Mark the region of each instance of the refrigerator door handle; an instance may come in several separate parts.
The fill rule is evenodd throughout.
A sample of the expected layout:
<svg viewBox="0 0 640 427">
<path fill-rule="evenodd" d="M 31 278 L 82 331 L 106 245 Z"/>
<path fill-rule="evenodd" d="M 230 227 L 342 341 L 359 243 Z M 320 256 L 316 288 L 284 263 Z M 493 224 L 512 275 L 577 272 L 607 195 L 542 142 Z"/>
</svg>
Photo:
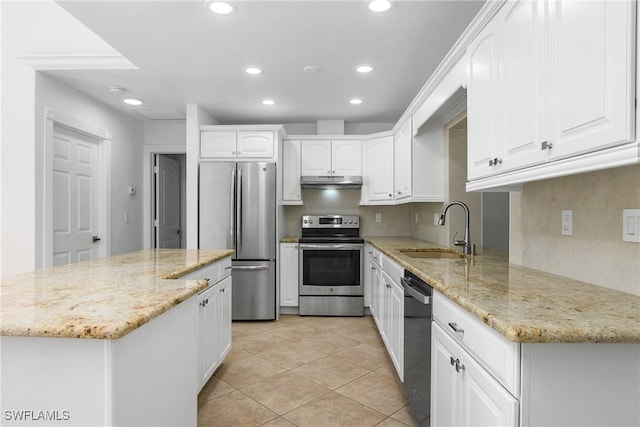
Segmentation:
<svg viewBox="0 0 640 427">
<path fill-rule="evenodd" d="M 270 266 L 266 265 L 258 265 L 256 266 L 232 266 L 232 270 L 249 270 L 253 271 L 260 270 L 268 270 Z"/>
<path fill-rule="evenodd" d="M 243 185 L 242 180 L 242 169 L 238 169 L 237 204 L 237 245 L 236 249 L 238 253 L 242 251 L 242 224 L 242 217 L 243 213 L 242 208 L 243 207 L 242 192 Z"/>
<path fill-rule="evenodd" d="M 235 168 L 231 170 L 231 179 L 230 183 L 231 187 L 230 214 L 230 236 L 233 246 L 235 247 L 236 240 L 235 227 L 236 212 L 235 207 L 235 202 L 234 197 L 236 185 L 236 172 Z"/>
</svg>

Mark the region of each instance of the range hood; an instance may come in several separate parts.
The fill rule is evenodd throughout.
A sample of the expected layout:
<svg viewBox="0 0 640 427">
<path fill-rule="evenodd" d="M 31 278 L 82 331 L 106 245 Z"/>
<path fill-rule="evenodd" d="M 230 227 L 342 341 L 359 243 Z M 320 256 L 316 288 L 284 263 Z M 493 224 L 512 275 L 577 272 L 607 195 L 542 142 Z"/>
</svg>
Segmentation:
<svg viewBox="0 0 640 427">
<path fill-rule="evenodd" d="M 361 189 L 363 181 L 361 176 L 301 176 L 301 184 L 302 188 L 329 189 Z"/>
</svg>

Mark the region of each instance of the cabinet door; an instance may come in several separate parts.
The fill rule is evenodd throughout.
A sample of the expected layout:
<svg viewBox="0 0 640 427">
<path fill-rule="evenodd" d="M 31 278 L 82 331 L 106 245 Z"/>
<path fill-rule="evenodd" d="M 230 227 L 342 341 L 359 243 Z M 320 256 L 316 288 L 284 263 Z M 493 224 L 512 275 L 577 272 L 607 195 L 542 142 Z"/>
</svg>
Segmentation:
<svg viewBox="0 0 640 427">
<path fill-rule="evenodd" d="M 201 131 L 200 152 L 200 156 L 204 158 L 235 158 L 236 156 L 237 135 L 235 131 Z"/>
<path fill-rule="evenodd" d="M 362 169 L 361 164 L 362 160 L 361 149 L 361 141 L 332 141 L 331 155 L 332 157 L 332 175 L 339 176 L 358 176 L 362 175 Z"/>
<path fill-rule="evenodd" d="M 211 286 L 199 294 L 198 299 L 198 353 L 199 357 L 198 368 L 198 379 L 199 387 L 202 387 L 209 379 L 217 366 L 217 360 L 218 356 L 216 330 L 218 311 L 218 285 Z"/>
<path fill-rule="evenodd" d="M 461 409 L 460 390 L 460 382 L 453 364 L 455 348 L 453 348 L 451 341 L 437 324 L 433 321 L 432 326 L 431 365 L 431 426 L 453 426 L 460 425 L 460 413 Z"/>
<path fill-rule="evenodd" d="M 545 154 L 540 145 L 547 138 L 546 129 L 547 107 L 546 40 L 545 24 L 547 3 L 535 0 L 521 0 L 506 3 L 500 11 L 497 17 L 502 33 L 499 59 L 501 63 L 499 69 L 501 117 L 502 128 L 504 133 L 501 153 L 495 154 L 503 160 L 501 170 L 514 169 L 545 161 Z"/>
<path fill-rule="evenodd" d="M 378 138 L 365 142 L 364 153 L 364 164 L 363 166 L 364 174 L 363 178 L 362 199 L 367 201 L 388 200 L 393 200 L 394 182 L 394 144 L 393 137 Z"/>
<path fill-rule="evenodd" d="M 411 119 L 409 119 L 399 130 L 395 137 L 395 145 L 394 149 L 395 153 L 394 159 L 395 179 L 394 185 L 395 191 L 395 199 L 402 199 L 410 197 L 412 193 L 412 132 Z"/>
<path fill-rule="evenodd" d="M 301 175 L 306 176 L 331 176 L 331 141 L 327 140 L 320 140 L 310 141 L 301 141 Z"/>
<path fill-rule="evenodd" d="M 298 255 L 298 243 L 282 243 L 280 246 L 280 305 L 296 307 L 298 306 L 298 297 L 299 293 L 298 284 L 299 279 L 298 274 L 298 264 L 299 260 Z"/>
<path fill-rule="evenodd" d="M 494 159 L 499 159 L 499 144 L 500 138 L 497 127 L 502 123 L 499 116 L 498 91 L 498 61 L 499 35 L 497 31 L 497 21 L 494 19 L 483 29 L 468 47 L 469 75 L 469 80 L 467 92 L 468 124 L 468 179 L 470 180 L 493 174 L 500 168 L 494 166 Z"/>
<path fill-rule="evenodd" d="M 379 267 L 374 263 L 372 263 L 373 270 L 372 279 L 372 298 L 373 316 L 379 331 L 382 335 L 383 324 L 382 326 L 382 294 L 384 285 L 382 278 L 382 273 Z"/>
<path fill-rule="evenodd" d="M 550 57 L 552 142 L 553 146 L 547 157 L 551 159 L 587 152 L 633 140 L 633 116 L 635 97 L 633 90 L 635 57 L 633 52 L 635 28 L 635 1 L 579 1 L 560 0 L 550 3 L 549 41 Z"/>
<path fill-rule="evenodd" d="M 270 131 L 257 131 L 253 132 L 247 131 L 239 131 L 237 137 L 237 158 L 272 158 L 274 155 L 274 133 Z"/>
<path fill-rule="evenodd" d="M 300 175 L 301 165 L 300 140 L 283 140 L 283 176 L 282 180 L 283 188 L 282 199 L 285 201 L 301 201 L 301 196 Z"/>
<path fill-rule="evenodd" d="M 389 297 L 389 326 L 388 337 L 390 349 L 390 354 L 394 365 L 401 381 L 404 381 L 404 295 L 404 291 L 402 287 L 394 282 L 390 280 Z"/>
<path fill-rule="evenodd" d="M 371 302 L 372 298 L 371 292 L 373 291 L 371 287 L 373 278 L 373 266 L 371 257 L 373 252 L 369 244 L 367 242 L 365 245 L 364 276 L 364 306 L 370 308 L 370 312 L 373 314 L 372 306 Z"/>
<path fill-rule="evenodd" d="M 217 334 L 217 352 L 216 368 L 220 365 L 231 349 L 232 319 L 232 314 L 231 310 L 232 304 L 232 279 L 230 275 L 217 285 L 218 291 L 218 308 L 216 328 Z"/>
</svg>

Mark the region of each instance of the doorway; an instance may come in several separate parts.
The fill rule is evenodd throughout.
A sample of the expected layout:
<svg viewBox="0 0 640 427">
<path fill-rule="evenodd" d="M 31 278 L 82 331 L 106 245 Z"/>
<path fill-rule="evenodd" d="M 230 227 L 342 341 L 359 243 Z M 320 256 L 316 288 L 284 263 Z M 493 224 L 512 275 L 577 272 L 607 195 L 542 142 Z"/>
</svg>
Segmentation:
<svg viewBox="0 0 640 427">
<path fill-rule="evenodd" d="M 153 170 L 153 198 L 152 222 L 154 231 L 153 235 L 153 248 L 186 248 L 185 242 L 186 218 L 185 206 L 186 184 L 186 154 L 155 154 Z"/>
</svg>

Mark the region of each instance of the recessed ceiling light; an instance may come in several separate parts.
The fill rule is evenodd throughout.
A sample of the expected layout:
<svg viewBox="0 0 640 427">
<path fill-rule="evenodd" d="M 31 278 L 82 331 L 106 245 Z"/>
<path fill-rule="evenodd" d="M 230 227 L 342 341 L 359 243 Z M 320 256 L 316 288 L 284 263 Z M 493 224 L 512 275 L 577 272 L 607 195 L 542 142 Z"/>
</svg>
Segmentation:
<svg viewBox="0 0 640 427">
<path fill-rule="evenodd" d="M 307 73 L 318 73 L 320 70 L 321 69 L 317 66 L 313 65 L 308 65 L 303 68 L 303 71 Z"/>
<path fill-rule="evenodd" d="M 354 98 L 349 101 L 350 103 L 355 105 L 360 104 L 363 102 L 361 99 Z"/>
<path fill-rule="evenodd" d="M 275 101 L 270 99 L 266 99 L 261 102 L 265 105 L 274 105 L 275 103 Z"/>
<path fill-rule="evenodd" d="M 253 66 L 248 66 L 243 69 L 245 72 L 246 73 L 252 75 L 257 75 L 262 73 L 262 71 L 260 68 Z"/>
<path fill-rule="evenodd" d="M 356 65 L 355 70 L 359 73 L 368 73 L 372 71 L 373 69 L 373 67 L 367 64 L 362 64 L 357 66 Z"/>
<path fill-rule="evenodd" d="M 218 14 L 225 15 L 229 14 L 235 11 L 235 7 L 229 3 L 221 1 L 213 1 L 207 4 L 210 10 L 214 13 Z"/>
<path fill-rule="evenodd" d="M 387 0 L 372 0 L 367 3 L 368 8 L 372 11 L 375 12 L 384 12 L 390 9 L 392 5 L 391 1 Z"/>
<path fill-rule="evenodd" d="M 133 97 L 127 97 L 123 99 L 123 102 L 129 105 L 138 106 L 143 104 L 143 102 L 141 99 Z"/>
</svg>

